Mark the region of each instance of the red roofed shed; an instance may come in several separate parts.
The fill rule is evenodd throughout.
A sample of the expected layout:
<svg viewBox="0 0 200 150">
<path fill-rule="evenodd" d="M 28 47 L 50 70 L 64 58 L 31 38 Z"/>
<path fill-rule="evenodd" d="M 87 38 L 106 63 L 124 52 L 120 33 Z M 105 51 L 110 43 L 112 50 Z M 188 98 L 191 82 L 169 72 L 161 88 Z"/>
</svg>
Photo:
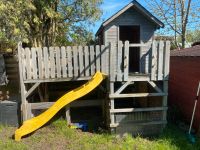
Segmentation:
<svg viewBox="0 0 200 150">
<path fill-rule="evenodd" d="M 169 88 L 169 105 L 177 107 L 181 112 L 185 120 L 189 123 L 190 121 L 194 105 L 194 101 L 195 101 L 198 84 L 200 80 L 200 45 L 199 45 L 188 48 L 179 50 L 175 50 L 171 51 L 170 73 Z M 199 130 L 200 124 L 200 100 L 199 100 L 196 111 L 193 128 L 197 131 Z"/>
</svg>

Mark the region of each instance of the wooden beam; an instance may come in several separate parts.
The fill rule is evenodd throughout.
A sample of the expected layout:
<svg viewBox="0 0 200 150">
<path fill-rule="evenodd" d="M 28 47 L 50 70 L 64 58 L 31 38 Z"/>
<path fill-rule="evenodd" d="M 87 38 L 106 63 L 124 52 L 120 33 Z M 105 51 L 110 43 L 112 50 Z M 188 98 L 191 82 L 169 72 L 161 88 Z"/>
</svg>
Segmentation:
<svg viewBox="0 0 200 150">
<path fill-rule="evenodd" d="M 167 124 L 167 121 L 156 121 L 142 122 L 136 122 L 132 121 L 134 122 L 119 123 L 111 124 L 110 127 L 115 128 L 115 127 L 127 125 L 131 123 L 131 124 L 138 125 L 142 125 L 140 126 L 144 125 L 142 126 L 147 125 L 154 125 L 163 124 Z"/>
<path fill-rule="evenodd" d="M 93 106 L 101 106 L 102 104 L 102 100 L 100 99 L 96 100 L 78 100 L 71 103 L 70 102 L 70 107 L 84 107 L 88 106 L 86 107 Z M 31 109 L 47 109 L 52 106 L 55 102 L 41 102 L 39 103 L 28 103 L 31 105 Z"/>
<path fill-rule="evenodd" d="M 161 96 L 165 96 L 168 94 L 164 93 L 136 93 L 134 94 L 110 94 L 109 97 L 112 98 L 124 98 L 139 97 L 146 97 Z"/>
<path fill-rule="evenodd" d="M 70 106 L 67 106 L 66 109 L 66 116 L 67 124 L 70 125 L 71 123 L 71 119 L 70 110 Z"/>
<path fill-rule="evenodd" d="M 21 106 L 22 114 L 23 121 L 27 120 L 28 116 L 27 109 L 27 103 L 25 95 L 26 89 L 25 90 L 25 85 L 23 81 L 23 69 L 22 54 L 22 43 L 20 43 L 22 42 L 18 43 L 18 52 L 19 66 L 20 82 L 21 98 L 21 104 L 22 102 Z"/>
<path fill-rule="evenodd" d="M 124 50 L 124 81 L 128 81 L 129 77 L 129 64 L 130 66 L 129 61 L 129 41 L 125 41 Z"/>
<path fill-rule="evenodd" d="M 124 83 L 115 93 L 116 94 L 120 94 L 126 87 L 132 83 L 135 83 L 131 81 L 128 81 Z"/>
<path fill-rule="evenodd" d="M 157 92 L 162 93 L 163 91 L 152 81 L 148 81 L 148 82 Z"/>
<path fill-rule="evenodd" d="M 150 108 L 129 108 L 119 109 L 115 109 L 109 112 L 112 113 L 122 113 L 127 112 L 125 113 L 129 112 L 127 113 L 134 112 L 144 112 L 157 111 L 161 111 L 169 109 L 166 107 L 152 107 Z"/>
<path fill-rule="evenodd" d="M 36 83 L 40 82 L 38 83 L 52 82 L 58 82 L 71 81 L 75 81 L 79 80 L 77 81 L 86 80 L 90 80 L 91 78 L 91 76 L 86 76 L 88 77 L 79 77 L 75 78 L 73 77 L 69 78 L 71 77 L 67 78 L 61 78 L 47 79 L 41 79 L 33 80 L 35 79 L 29 80 L 25 80 L 24 83 Z"/>
<path fill-rule="evenodd" d="M 27 92 L 25 95 L 25 99 L 26 98 L 40 85 L 40 83 L 35 83 Z"/>
<path fill-rule="evenodd" d="M 130 42 L 129 47 L 146 47 L 148 45 L 144 44 L 131 44 Z"/>
<path fill-rule="evenodd" d="M 112 97 L 110 100 L 110 111 L 113 111 L 115 109 L 114 106 L 114 100 Z M 111 82 L 110 85 L 110 92 L 111 94 L 114 93 L 114 82 Z M 111 122 L 109 123 L 114 124 L 115 122 L 114 114 L 111 114 L 110 112 L 110 118 Z"/>
</svg>

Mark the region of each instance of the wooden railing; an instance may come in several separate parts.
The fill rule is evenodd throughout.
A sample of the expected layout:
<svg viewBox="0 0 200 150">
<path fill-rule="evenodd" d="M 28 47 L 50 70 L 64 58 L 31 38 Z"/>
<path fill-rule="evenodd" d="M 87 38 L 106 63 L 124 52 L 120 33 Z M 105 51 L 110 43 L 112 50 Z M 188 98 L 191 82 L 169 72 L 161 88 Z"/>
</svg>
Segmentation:
<svg viewBox="0 0 200 150">
<path fill-rule="evenodd" d="M 130 47 L 140 47 L 140 52 L 143 47 L 148 55 L 144 57 L 144 55 L 140 57 L 140 63 L 139 61 L 140 66 L 140 70 L 139 74 L 148 75 L 149 75 L 150 80 L 156 81 L 161 80 L 168 80 L 169 70 L 170 47 L 170 42 L 168 41 L 154 41 L 151 45 L 141 44 L 133 44 L 128 42 L 130 41 L 127 41 L 123 43 L 119 41 L 116 48 L 115 46 L 111 44 L 111 64 L 110 69 L 112 70 L 112 74 L 110 74 L 111 81 L 128 81 L 130 72 L 129 71 L 129 60 L 129 51 Z M 141 66 L 143 62 L 144 66 Z M 136 77 L 138 73 L 135 73 Z"/>
<path fill-rule="evenodd" d="M 19 61 L 21 69 L 22 78 L 25 83 L 37 82 L 39 81 L 44 82 L 63 80 L 86 80 L 90 78 L 96 71 L 100 71 L 108 75 L 109 75 L 111 81 L 128 81 L 129 79 L 129 60 L 129 47 L 144 47 L 147 45 L 141 44 L 130 44 L 127 40 L 124 44 L 120 41 L 117 43 L 111 43 L 107 45 L 85 46 L 50 47 L 50 48 L 45 47 L 43 48 L 24 48 L 19 47 Z M 149 79 L 154 81 L 161 80 L 168 80 L 169 68 L 169 59 L 170 43 L 161 41 L 159 42 L 154 41 L 152 45 L 147 48 L 148 56 L 147 60 L 143 60 L 148 66 L 147 72 L 143 72 L 141 73 L 149 75 Z"/>
<path fill-rule="evenodd" d="M 79 78 L 89 77 L 95 74 L 96 71 L 100 71 L 109 74 L 109 50 L 110 48 L 108 44 L 107 46 L 101 45 L 101 46 L 97 45 L 95 46 L 87 46 L 81 47 L 83 46 L 64 47 L 58 48 L 60 47 L 54 47 L 46 48 L 48 47 L 40 48 L 19 48 L 18 53 L 19 51 L 19 59 L 21 66 L 23 80 L 27 82 L 34 82 L 40 80 L 46 81 L 51 80 L 55 81 L 61 79 L 73 79 L 77 80 Z"/>
</svg>

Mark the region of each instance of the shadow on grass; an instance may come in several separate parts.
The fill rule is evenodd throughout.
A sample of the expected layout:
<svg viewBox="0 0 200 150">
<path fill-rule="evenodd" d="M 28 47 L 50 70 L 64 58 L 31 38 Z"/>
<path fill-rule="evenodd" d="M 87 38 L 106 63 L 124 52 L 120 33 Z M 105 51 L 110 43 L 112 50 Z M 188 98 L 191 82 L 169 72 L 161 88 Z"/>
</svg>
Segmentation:
<svg viewBox="0 0 200 150">
<path fill-rule="evenodd" d="M 168 124 L 166 128 L 165 128 L 163 132 L 159 137 L 154 140 L 157 140 L 158 142 L 161 141 L 159 142 L 165 141 L 173 145 L 179 149 L 182 150 L 200 150 L 200 139 L 198 138 L 196 138 L 196 143 L 194 144 L 190 143 L 190 142 L 187 136 L 187 133 L 184 132 L 174 125 L 172 124 Z"/>
</svg>

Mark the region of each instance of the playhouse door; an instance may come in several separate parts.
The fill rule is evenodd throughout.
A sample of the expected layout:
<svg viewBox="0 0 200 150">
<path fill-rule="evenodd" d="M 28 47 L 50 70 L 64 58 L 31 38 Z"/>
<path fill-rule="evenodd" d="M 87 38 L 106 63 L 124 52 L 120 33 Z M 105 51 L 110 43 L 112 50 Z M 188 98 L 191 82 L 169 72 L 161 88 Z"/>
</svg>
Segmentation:
<svg viewBox="0 0 200 150">
<path fill-rule="evenodd" d="M 131 44 L 136 43 L 140 43 L 140 26 L 120 26 L 119 29 L 119 40 L 125 42 L 127 39 Z M 129 50 L 129 73 L 139 72 L 140 70 L 140 48 L 138 47 L 130 47 Z"/>
</svg>

